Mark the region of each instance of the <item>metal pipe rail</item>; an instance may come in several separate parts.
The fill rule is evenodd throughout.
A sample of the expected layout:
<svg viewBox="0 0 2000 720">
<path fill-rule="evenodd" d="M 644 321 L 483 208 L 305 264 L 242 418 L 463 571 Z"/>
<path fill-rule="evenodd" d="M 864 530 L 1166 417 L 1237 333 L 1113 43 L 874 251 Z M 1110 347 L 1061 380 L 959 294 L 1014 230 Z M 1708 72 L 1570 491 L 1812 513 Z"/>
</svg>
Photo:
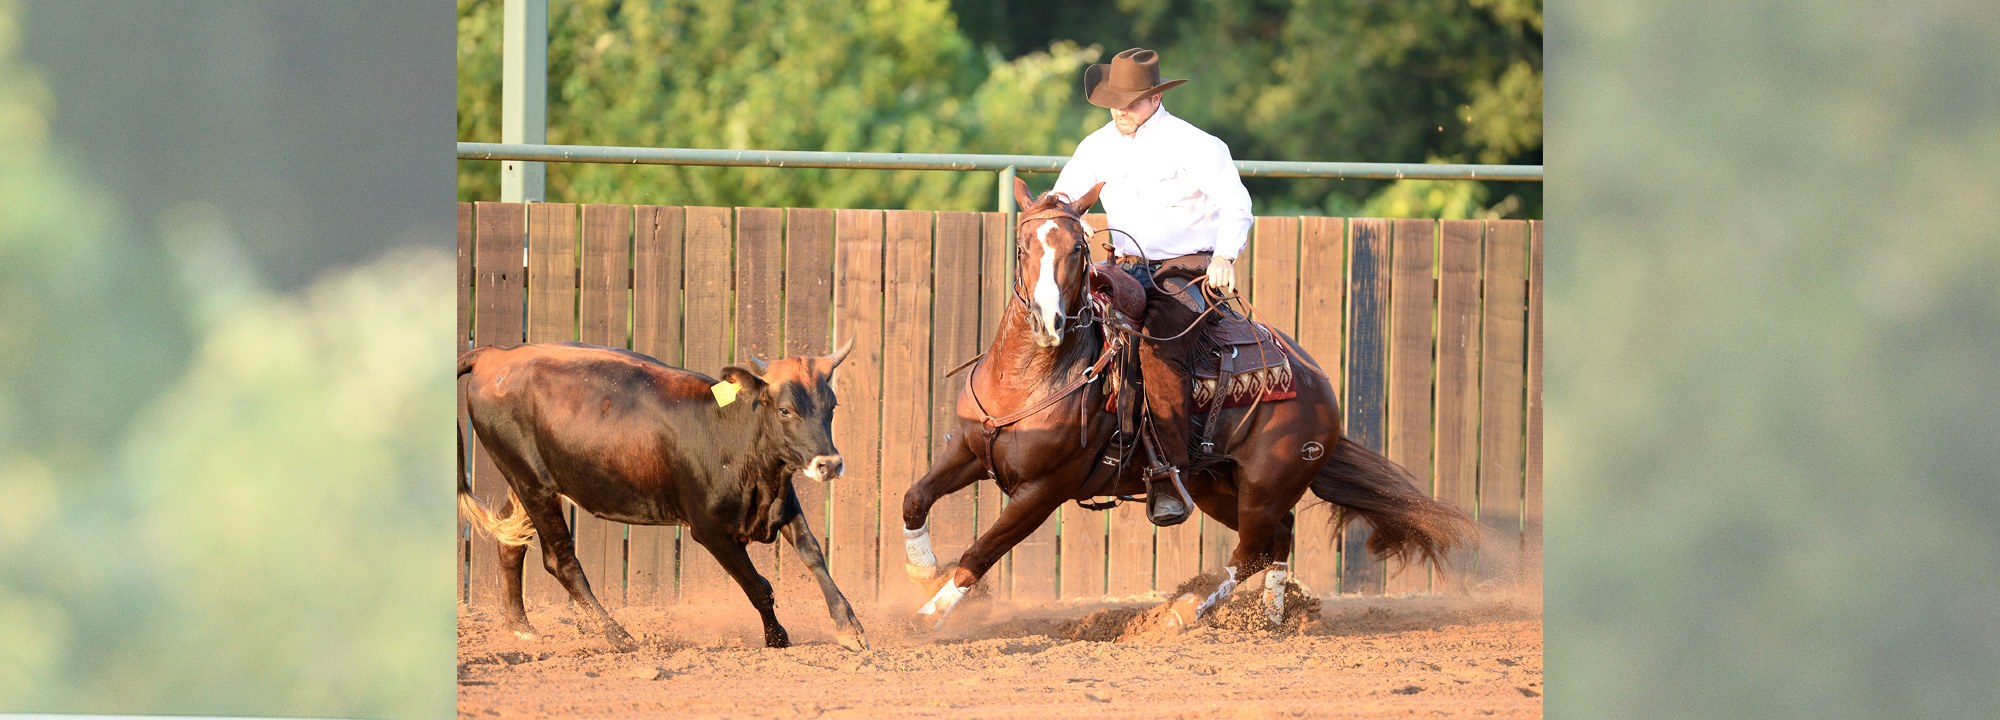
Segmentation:
<svg viewBox="0 0 2000 720">
<path fill-rule="evenodd" d="M 470 160 L 757 167 L 975 171 L 1031 173 L 1058 173 L 1070 158 L 1058 156 L 735 150 L 484 143 L 458 142 L 457 158 Z M 1259 161 L 1235 161 L 1239 174 L 1245 177 L 1462 180 L 1542 182 L 1542 165 L 1507 165 Z"/>
</svg>

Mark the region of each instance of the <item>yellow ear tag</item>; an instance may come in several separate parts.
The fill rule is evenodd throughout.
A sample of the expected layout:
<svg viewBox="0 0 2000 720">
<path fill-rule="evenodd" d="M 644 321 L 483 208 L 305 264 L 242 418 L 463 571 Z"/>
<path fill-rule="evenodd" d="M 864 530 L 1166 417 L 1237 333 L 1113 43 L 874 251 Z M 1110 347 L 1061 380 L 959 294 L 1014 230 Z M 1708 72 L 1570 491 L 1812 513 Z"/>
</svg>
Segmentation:
<svg viewBox="0 0 2000 720">
<path fill-rule="evenodd" d="M 723 381 L 711 386 L 711 391 L 719 407 L 726 406 L 734 402 L 742 387 L 734 382 Z"/>
</svg>

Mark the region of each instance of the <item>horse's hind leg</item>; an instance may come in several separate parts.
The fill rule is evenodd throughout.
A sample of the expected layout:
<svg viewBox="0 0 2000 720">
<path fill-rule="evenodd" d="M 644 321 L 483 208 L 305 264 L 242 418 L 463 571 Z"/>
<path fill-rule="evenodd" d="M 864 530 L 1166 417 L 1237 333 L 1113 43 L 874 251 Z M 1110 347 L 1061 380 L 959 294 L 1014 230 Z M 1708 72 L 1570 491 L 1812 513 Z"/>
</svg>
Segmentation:
<svg viewBox="0 0 2000 720">
<path fill-rule="evenodd" d="M 1283 620 L 1284 585 L 1289 572 L 1288 559 L 1292 550 L 1294 517 L 1292 511 L 1322 463 L 1295 455 L 1288 457 L 1275 447 L 1297 447 L 1296 443 L 1281 441 L 1241 460 L 1237 469 L 1240 491 L 1237 499 L 1238 545 L 1232 556 L 1232 564 L 1240 569 L 1244 578 L 1268 568 L 1262 594 L 1262 606 L 1267 619 L 1276 625 Z"/>
<path fill-rule="evenodd" d="M 913 581 L 923 582 L 937 578 L 939 564 L 934 552 L 928 528 L 928 514 L 937 501 L 972 484 L 983 476 L 982 467 L 966 446 L 963 432 L 948 443 L 926 474 L 906 491 L 903 506 L 904 530 L 907 562 L 906 570 Z"/>
</svg>

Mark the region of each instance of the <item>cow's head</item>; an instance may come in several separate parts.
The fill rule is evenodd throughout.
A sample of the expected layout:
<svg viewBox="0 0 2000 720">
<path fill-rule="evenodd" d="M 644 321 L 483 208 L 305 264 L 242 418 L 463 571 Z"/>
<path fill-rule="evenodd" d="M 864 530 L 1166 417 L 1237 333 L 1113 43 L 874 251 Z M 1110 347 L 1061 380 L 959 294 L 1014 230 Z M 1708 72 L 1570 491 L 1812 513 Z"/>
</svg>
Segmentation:
<svg viewBox="0 0 2000 720">
<path fill-rule="evenodd" d="M 846 358 L 852 347 L 851 339 L 830 356 L 788 358 L 767 362 L 754 355 L 749 356 L 755 369 L 733 366 L 722 369 L 722 379 L 741 385 L 742 399 L 751 400 L 751 410 L 757 413 L 766 437 L 786 465 L 813 480 L 830 481 L 842 475 L 843 461 L 832 439 L 831 425 L 836 402 L 832 378 L 833 372 Z"/>
</svg>

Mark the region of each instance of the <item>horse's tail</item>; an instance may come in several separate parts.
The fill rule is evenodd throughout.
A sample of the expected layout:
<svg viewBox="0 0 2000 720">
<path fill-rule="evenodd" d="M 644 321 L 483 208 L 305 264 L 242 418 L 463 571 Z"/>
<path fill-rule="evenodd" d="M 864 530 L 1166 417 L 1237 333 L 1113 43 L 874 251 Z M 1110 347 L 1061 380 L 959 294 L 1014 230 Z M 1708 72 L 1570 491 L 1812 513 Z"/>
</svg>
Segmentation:
<svg viewBox="0 0 2000 720">
<path fill-rule="evenodd" d="M 534 530 L 527 516 L 510 492 L 508 514 L 497 518 L 483 502 L 473 495 L 465 460 L 464 423 L 460 418 L 469 418 L 464 411 L 465 396 L 462 379 L 476 364 L 479 356 L 489 349 L 481 346 L 460 356 L 457 376 L 461 379 L 459 419 L 455 418 L 457 434 L 457 484 L 459 513 L 473 526 L 502 543 L 512 545 L 526 545 L 534 536 Z"/>
<path fill-rule="evenodd" d="M 1328 462 L 1311 483 L 1311 491 L 1318 497 L 1342 508 L 1336 530 L 1358 514 L 1375 528 L 1365 547 L 1379 559 L 1395 558 L 1409 564 L 1425 558 L 1446 566 L 1451 549 L 1478 543 L 1475 523 L 1463 511 L 1423 494 L 1407 470 L 1377 452 L 1344 438 L 1336 443 Z"/>
</svg>

